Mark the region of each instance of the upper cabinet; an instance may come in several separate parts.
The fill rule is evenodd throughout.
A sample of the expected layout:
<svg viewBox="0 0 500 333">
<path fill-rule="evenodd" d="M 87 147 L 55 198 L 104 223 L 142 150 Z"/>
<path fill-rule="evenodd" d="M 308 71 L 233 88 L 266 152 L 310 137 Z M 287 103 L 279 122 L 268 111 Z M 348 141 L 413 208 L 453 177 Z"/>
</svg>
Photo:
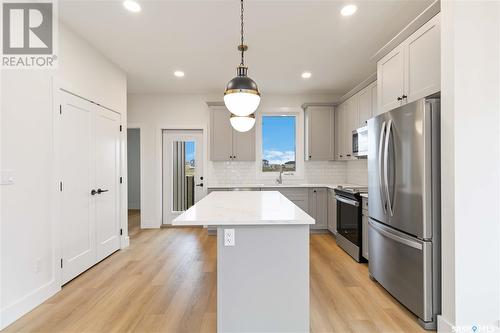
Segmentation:
<svg viewBox="0 0 500 333">
<path fill-rule="evenodd" d="M 331 106 L 305 106 L 305 159 L 315 161 L 326 161 L 334 159 L 335 143 L 335 119 L 334 108 Z"/>
<path fill-rule="evenodd" d="M 250 131 L 243 133 L 235 131 L 230 124 L 230 112 L 224 108 L 210 109 L 210 161 L 255 161 L 255 127 Z"/>
<path fill-rule="evenodd" d="M 378 98 L 378 113 L 383 113 L 404 104 L 412 102 L 416 100 L 440 91 L 440 14 L 438 14 L 420 28 L 397 47 L 384 57 L 377 62 Z"/>
<path fill-rule="evenodd" d="M 335 117 L 337 127 L 335 133 L 336 138 L 335 155 L 335 160 L 348 160 L 355 159 L 352 152 L 352 132 L 358 128 L 366 125 L 368 119 L 376 115 L 376 97 L 377 81 L 375 81 L 345 101 L 336 108 Z"/>
<path fill-rule="evenodd" d="M 403 46 L 401 45 L 388 54 L 378 62 L 377 67 L 378 93 L 378 97 L 379 109 L 385 112 L 400 106 L 403 99 L 404 91 L 404 53 Z"/>
</svg>

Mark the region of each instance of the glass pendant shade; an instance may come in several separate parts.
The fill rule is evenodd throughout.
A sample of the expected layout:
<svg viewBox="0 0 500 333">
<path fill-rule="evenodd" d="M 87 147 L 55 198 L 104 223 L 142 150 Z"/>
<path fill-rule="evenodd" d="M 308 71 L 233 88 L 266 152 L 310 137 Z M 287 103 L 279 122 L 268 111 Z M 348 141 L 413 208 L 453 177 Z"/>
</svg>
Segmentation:
<svg viewBox="0 0 500 333">
<path fill-rule="evenodd" d="M 236 131 L 241 132 L 246 132 L 250 130 L 254 127 L 256 121 L 254 113 L 249 115 L 245 116 L 239 116 L 231 115 L 230 120 L 230 122 L 232 126 Z"/>
<path fill-rule="evenodd" d="M 224 102 L 228 110 L 233 114 L 237 116 L 244 117 L 254 113 L 260 104 L 260 95 L 256 82 L 247 76 L 247 67 L 239 66 L 238 69 L 238 76 L 234 77 L 227 85 L 224 95 Z"/>
</svg>

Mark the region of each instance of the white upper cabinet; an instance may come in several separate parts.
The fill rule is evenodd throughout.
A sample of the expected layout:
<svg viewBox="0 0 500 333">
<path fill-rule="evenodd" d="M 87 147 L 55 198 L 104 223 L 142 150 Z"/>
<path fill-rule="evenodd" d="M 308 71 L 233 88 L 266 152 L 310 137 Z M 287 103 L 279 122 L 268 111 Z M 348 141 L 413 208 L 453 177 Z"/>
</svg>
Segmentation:
<svg viewBox="0 0 500 333">
<path fill-rule="evenodd" d="M 345 145 L 345 136 L 346 138 L 345 131 L 345 103 L 341 103 L 336 109 L 335 112 L 335 122 L 336 126 L 335 137 L 336 137 L 335 142 L 335 151 L 336 149 L 335 158 L 337 160 L 343 160 L 345 157 L 345 153 L 344 149 Z"/>
<path fill-rule="evenodd" d="M 306 141 L 305 160 L 326 161 L 334 159 L 335 141 L 335 116 L 333 106 L 309 106 L 305 108 L 305 137 Z"/>
<path fill-rule="evenodd" d="M 373 116 L 373 100 L 372 95 L 373 91 L 373 87 L 377 83 L 373 83 L 362 90 L 358 93 L 358 127 L 362 127 L 366 125 L 367 120 Z"/>
<path fill-rule="evenodd" d="M 407 68 L 408 74 L 405 78 L 405 90 L 407 97 L 407 102 L 409 103 L 432 94 L 440 90 L 440 17 L 437 15 L 418 30 L 418 31 L 408 38 L 405 44 Z"/>
<path fill-rule="evenodd" d="M 378 97 L 379 109 L 382 113 L 395 108 L 401 105 L 404 93 L 404 50 L 402 44 L 388 54 L 378 62 L 377 67 Z"/>
<path fill-rule="evenodd" d="M 256 161 L 256 150 L 255 146 L 256 142 L 255 125 L 250 131 L 244 132 L 240 132 L 233 130 L 232 134 L 233 138 L 233 160 L 238 161 Z"/>
<path fill-rule="evenodd" d="M 211 110 L 210 119 L 210 160 L 215 161 L 228 161 L 232 160 L 233 153 L 232 150 L 232 134 L 233 130 L 230 121 L 230 112 L 226 110 L 221 110 L 217 109 L 215 110 Z"/>
<path fill-rule="evenodd" d="M 371 86 L 372 108 L 372 117 L 376 116 L 376 115 L 380 114 L 377 101 L 378 101 L 377 91 L 378 85 L 376 80 Z"/>
<path fill-rule="evenodd" d="M 397 47 L 384 57 L 377 64 L 378 94 L 378 113 L 386 112 L 399 106 L 416 100 L 440 91 L 440 14 L 438 14 L 420 28 Z"/>
<path fill-rule="evenodd" d="M 226 109 L 219 108 L 210 110 L 210 161 L 255 161 L 255 127 L 250 131 L 243 133 L 238 132 L 233 129 L 230 123 L 230 112 Z"/>
</svg>

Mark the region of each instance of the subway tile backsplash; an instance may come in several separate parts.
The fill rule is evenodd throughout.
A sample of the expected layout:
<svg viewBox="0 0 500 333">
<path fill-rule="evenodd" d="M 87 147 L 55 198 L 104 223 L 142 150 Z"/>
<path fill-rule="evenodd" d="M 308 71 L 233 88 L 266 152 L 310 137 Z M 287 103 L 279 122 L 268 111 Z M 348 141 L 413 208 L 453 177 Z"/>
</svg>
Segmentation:
<svg viewBox="0 0 500 333">
<path fill-rule="evenodd" d="M 361 185 L 366 186 L 368 185 L 368 181 L 367 160 L 365 159 L 358 160 L 348 161 L 346 165 L 347 169 L 347 183 Z"/>
<path fill-rule="evenodd" d="M 364 165 L 355 160 L 353 165 L 356 170 L 349 170 L 348 166 L 353 162 L 338 162 L 330 161 L 326 162 L 312 161 L 306 161 L 304 164 L 304 177 L 301 179 L 288 179 L 284 181 L 288 184 L 299 184 L 303 183 L 318 184 L 333 184 L 350 183 L 364 185 L 367 183 L 367 174 L 356 175 L 356 172 L 366 173 L 366 161 L 362 161 Z M 239 185 L 262 184 L 274 184 L 275 179 L 262 179 L 257 177 L 257 171 L 256 162 L 209 162 L 207 174 L 209 178 L 208 182 L 211 186 L 218 185 Z"/>
</svg>

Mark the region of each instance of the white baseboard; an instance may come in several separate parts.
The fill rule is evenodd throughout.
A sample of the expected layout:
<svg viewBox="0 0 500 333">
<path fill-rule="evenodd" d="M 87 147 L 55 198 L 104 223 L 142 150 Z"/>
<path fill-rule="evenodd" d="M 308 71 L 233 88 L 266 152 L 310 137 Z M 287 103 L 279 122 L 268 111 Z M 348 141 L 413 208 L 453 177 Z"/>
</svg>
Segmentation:
<svg viewBox="0 0 500 333">
<path fill-rule="evenodd" d="M 462 332 L 465 333 L 473 333 L 477 332 L 479 333 L 483 332 L 492 333 L 500 333 L 500 321 L 492 323 L 486 324 L 481 324 L 477 323 L 465 325 L 458 325 L 456 326 L 450 323 L 447 319 L 440 315 L 438 315 L 438 321 L 437 325 L 439 333 L 453 333 L 457 332 L 458 333 Z M 473 329 L 474 326 L 477 326 L 476 330 Z"/>
<path fill-rule="evenodd" d="M 129 236 L 124 236 L 122 235 L 120 239 L 120 248 L 123 249 L 129 246 L 130 245 L 130 241 Z"/>
<path fill-rule="evenodd" d="M 61 290 L 59 282 L 54 279 L 48 283 L 31 292 L 18 300 L 12 304 L 7 306 L 0 310 L 0 330 L 3 329 L 17 320 L 23 316 L 52 296 L 56 293 Z"/>
<path fill-rule="evenodd" d="M 438 315 L 437 320 L 437 331 L 439 332 L 448 333 L 452 333 L 454 332 L 453 327 L 453 325 L 445 318 L 441 315 Z"/>
</svg>

